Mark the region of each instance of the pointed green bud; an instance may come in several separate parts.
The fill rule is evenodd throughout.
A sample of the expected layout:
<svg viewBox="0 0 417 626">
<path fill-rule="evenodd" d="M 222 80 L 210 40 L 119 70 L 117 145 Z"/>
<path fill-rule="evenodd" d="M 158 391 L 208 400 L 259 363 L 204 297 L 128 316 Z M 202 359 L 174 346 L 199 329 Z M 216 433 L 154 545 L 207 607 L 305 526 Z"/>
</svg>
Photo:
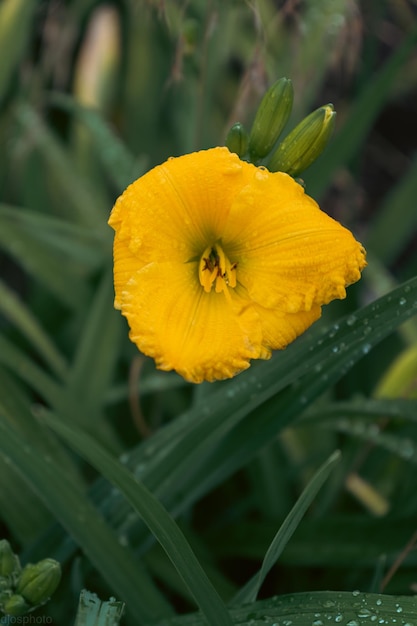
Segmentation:
<svg viewBox="0 0 417 626">
<path fill-rule="evenodd" d="M 8 541 L 4 539 L 0 541 L 0 577 L 7 577 L 16 574 L 20 571 L 20 565 L 18 557 L 14 554 Z"/>
<path fill-rule="evenodd" d="M 17 616 L 25 614 L 29 611 L 30 607 L 22 596 L 18 594 L 14 594 L 9 597 L 3 604 L 3 611 L 6 615 Z"/>
<path fill-rule="evenodd" d="M 242 157 L 247 153 L 248 145 L 248 134 L 246 130 L 240 122 L 236 122 L 230 129 L 226 138 L 225 146 L 232 152 L 235 153 L 240 157 Z"/>
<path fill-rule="evenodd" d="M 17 584 L 17 591 L 33 606 L 41 604 L 50 598 L 56 589 L 60 581 L 61 575 L 61 568 L 59 563 L 53 559 L 47 558 L 35 564 L 27 564 L 22 571 Z"/>
<path fill-rule="evenodd" d="M 291 113 L 293 101 L 293 88 L 291 80 L 284 78 L 280 78 L 266 93 L 261 102 L 255 117 L 249 138 L 249 153 L 253 156 L 255 160 L 262 158 L 269 154 L 280 135 L 288 120 Z"/>
<path fill-rule="evenodd" d="M 301 121 L 288 135 L 279 145 L 277 149 L 272 156 L 268 165 L 268 169 L 273 172 L 279 171 L 286 172 L 292 176 L 297 176 L 312 164 L 324 150 L 330 138 L 334 128 L 336 114 L 332 104 L 328 104 L 317 109 Z"/>
</svg>

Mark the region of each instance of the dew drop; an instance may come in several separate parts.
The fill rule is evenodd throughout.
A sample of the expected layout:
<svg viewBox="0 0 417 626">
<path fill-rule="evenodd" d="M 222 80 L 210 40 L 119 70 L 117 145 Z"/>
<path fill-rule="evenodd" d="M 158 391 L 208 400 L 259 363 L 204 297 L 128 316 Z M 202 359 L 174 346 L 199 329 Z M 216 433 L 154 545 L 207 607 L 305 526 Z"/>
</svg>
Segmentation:
<svg viewBox="0 0 417 626">
<path fill-rule="evenodd" d="M 339 351 L 339 347 L 338 346 L 334 346 L 332 349 L 332 350 L 333 353 L 337 353 Z"/>
<path fill-rule="evenodd" d="M 409 293 L 411 289 L 409 285 L 406 285 L 404 288 L 404 292 Z"/>
<path fill-rule="evenodd" d="M 401 613 L 403 610 L 403 608 L 399 605 L 397 603 L 396 607 L 396 611 L 397 613 Z"/>
<path fill-rule="evenodd" d="M 363 608 L 364 609 L 360 609 L 357 614 L 359 618 L 368 618 L 372 616 L 374 614 L 369 609 Z"/>
<path fill-rule="evenodd" d="M 346 625 L 347 626 L 359 626 L 359 622 L 355 620 L 351 619 L 353 620 L 348 621 Z"/>
<path fill-rule="evenodd" d="M 357 320 L 356 316 L 354 315 L 352 315 L 348 317 L 346 322 L 348 326 L 350 326 L 354 325 Z"/>
<path fill-rule="evenodd" d="M 378 606 L 381 606 L 382 604 L 382 599 L 378 598 L 376 601 L 376 605 Z"/>
<path fill-rule="evenodd" d="M 399 300 L 399 305 L 401 306 L 405 305 L 407 301 L 406 298 L 402 297 Z"/>
<path fill-rule="evenodd" d="M 312 622 L 312 626 L 323 626 L 323 624 L 322 620 L 318 619 Z"/>
<path fill-rule="evenodd" d="M 352 590 L 352 594 L 355 598 L 356 597 L 360 595 L 360 591 L 358 590 L 354 590 L 353 592 Z"/>
<path fill-rule="evenodd" d="M 334 620 L 336 623 L 340 623 L 343 619 L 343 615 L 341 614 L 337 614 L 334 619 Z"/>
<path fill-rule="evenodd" d="M 363 345 L 362 349 L 362 353 L 364 354 L 368 354 L 371 349 L 371 344 L 367 343 Z"/>
</svg>

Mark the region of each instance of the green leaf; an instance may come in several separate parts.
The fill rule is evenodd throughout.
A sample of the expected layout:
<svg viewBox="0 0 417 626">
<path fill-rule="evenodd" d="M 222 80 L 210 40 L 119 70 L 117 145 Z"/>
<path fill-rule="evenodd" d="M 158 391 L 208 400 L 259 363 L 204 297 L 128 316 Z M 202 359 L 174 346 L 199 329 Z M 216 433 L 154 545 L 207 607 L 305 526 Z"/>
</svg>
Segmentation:
<svg viewBox="0 0 417 626">
<path fill-rule="evenodd" d="M 9 322 L 15 325 L 37 350 L 39 354 L 54 372 L 58 376 L 63 378 L 67 371 L 67 364 L 65 360 L 31 312 L 18 297 L 4 282 L 0 280 L 0 312 L 7 318 Z"/>
<path fill-rule="evenodd" d="M 297 528 L 302 518 L 312 503 L 315 497 L 340 459 L 340 452 L 337 451 L 323 464 L 303 491 L 296 503 L 286 518 L 275 536 L 266 553 L 262 563 L 261 569 L 241 588 L 232 601 L 234 605 L 254 602 L 267 575 L 279 558 L 286 545 Z"/>
<path fill-rule="evenodd" d="M 280 564 L 300 568 L 355 568 L 373 568 L 381 554 L 386 554 L 388 567 L 393 564 L 415 531 L 415 521 L 413 516 L 401 517 L 391 515 L 381 518 L 375 518 L 358 514 L 332 515 L 326 514 L 319 517 L 311 516 L 303 519 L 294 535 L 281 555 Z M 257 561 L 262 559 L 269 545 L 268 537 L 272 536 L 276 528 L 276 521 L 261 520 L 257 521 L 240 520 L 236 523 L 222 527 L 210 533 L 210 545 L 214 547 L 214 555 L 218 560 L 239 558 Z M 407 559 L 407 566 L 414 569 L 417 565 L 417 552 L 409 552 Z"/>
<path fill-rule="evenodd" d="M 98 188 L 90 186 L 89 184 L 76 169 L 67 152 L 53 132 L 43 121 L 31 106 L 22 102 L 16 108 L 15 113 L 17 120 L 25 132 L 29 134 L 32 143 L 36 146 L 45 162 L 50 173 L 58 183 L 60 196 L 70 203 L 73 209 L 72 213 L 75 223 L 94 228 L 101 236 L 110 238 L 110 230 L 106 224 L 108 212 L 106 202 Z M 54 207 L 60 210 L 61 204 L 65 207 L 65 203 L 55 203 Z"/>
<path fill-rule="evenodd" d="M 76 274 L 81 275 L 90 269 L 94 270 L 100 267 L 104 259 L 108 257 L 111 252 L 111 243 L 108 238 L 96 230 L 73 223 L 59 217 L 44 214 L 34 210 L 29 210 L 22 207 L 5 204 L 0 204 L 0 218 L 3 224 L 11 224 L 17 233 L 23 231 L 46 246 L 50 254 L 57 258 L 58 252 L 62 263 L 71 263 L 71 270 Z"/>
<path fill-rule="evenodd" d="M 336 170 L 341 166 L 347 163 L 361 148 L 365 139 L 371 128 L 374 121 L 389 96 L 393 83 L 397 79 L 399 70 L 407 60 L 415 48 L 417 41 L 417 29 L 415 26 L 408 36 L 359 94 L 352 105 L 349 115 L 340 131 L 331 143 L 326 151 L 304 176 L 309 194 L 318 197 L 328 188 Z"/>
<path fill-rule="evenodd" d="M 37 5 L 36 0 L 2 0 L 0 7 L 0 50 L 4 51 L 0 56 L 0 103 L 8 86 L 10 79 L 17 69 L 16 67 L 20 60 L 25 48 L 29 43 L 31 35 L 31 24 Z"/>
<path fill-rule="evenodd" d="M 399 623 L 413 625 L 417 619 L 417 603 L 414 596 L 393 596 L 378 594 L 362 593 L 358 591 L 346 592 L 322 591 L 318 592 L 300 593 L 288 595 L 274 596 L 273 598 L 231 609 L 233 623 L 240 626 L 317 626 L 335 624 L 342 626 L 367 626 L 371 623 L 378 623 L 390 626 L 395 626 Z M 199 615 L 189 615 L 162 621 L 158 626 L 207 626 L 204 621 Z"/>
<path fill-rule="evenodd" d="M 10 208 L 3 205 L 0 210 L 1 225 L 0 232 L 0 248 L 7 253 L 34 278 L 41 283 L 65 305 L 71 309 L 81 308 L 85 303 L 88 297 L 88 287 L 85 281 L 85 269 L 76 264 L 70 263 L 56 246 L 52 246 L 34 234 L 38 232 L 33 228 L 22 227 L 18 217 L 20 209 L 16 208 L 14 218 L 11 214 Z"/>
<path fill-rule="evenodd" d="M 46 400 L 53 406 L 59 406 L 63 395 L 63 390 L 61 386 L 52 376 L 47 373 L 24 352 L 21 350 L 5 337 L 0 334 L 0 363 L 37 391 L 40 396 Z"/>
<path fill-rule="evenodd" d="M 67 111 L 77 119 L 84 123 L 90 132 L 99 157 L 105 167 L 106 172 L 116 185 L 120 192 L 124 190 L 131 182 L 145 173 L 146 169 L 146 162 L 145 158 L 137 159 L 130 152 L 103 118 L 99 111 L 82 105 L 78 103 L 72 98 L 60 93 L 52 93 L 50 97 L 51 103 Z"/>
<path fill-rule="evenodd" d="M 90 420 L 98 412 L 104 402 L 105 394 L 110 384 L 111 377 L 119 352 L 119 345 L 122 317 L 114 310 L 113 303 L 114 295 L 111 272 L 105 272 L 97 289 L 92 302 L 87 312 L 86 322 L 81 332 L 74 359 L 67 381 L 67 396 L 81 398 L 84 406 L 84 410 L 90 414 Z"/>
<path fill-rule="evenodd" d="M 123 615 L 124 609 L 124 604 L 113 599 L 106 601 L 102 601 L 94 594 L 86 590 L 82 590 L 80 595 L 78 609 L 74 626 L 118 626 Z"/>
<path fill-rule="evenodd" d="M 74 428 L 70 429 L 57 420 L 45 416 L 46 423 L 114 485 L 119 488 L 123 494 L 147 525 L 152 533 L 162 546 L 194 598 L 199 608 L 210 624 L 218 626 L 230 626 L 232 622 L 225 606 L 210 582 L 181 531 L 159 501 L 148 491 L 145 486 L 122 465 L 112 457 L 92 439 Z"/>
<path fill-rule="evenodd" d="M 42 500 L 56 518 L 71 535 L 117 595 L 124 600 L 137 619 L 145 624 L 152 623 L 172 613 L 171 609 L 145 572 L 127 549 L 121 546 L 117 538 L 105 523 L 83 493 L 57 464 L 53 464 L 47 456 L 41 455 L 31 441 L 17 434 L 0 415 L 0 450 L 6 463 L 11 463 Z"/>
<path fill-rule="evenodd" d="M 401 179 L 384 200 L 368 230 L 366 245 L 381 263 L 390 264 L 406 248 L 413 236 L 417 222 L 415 206 L 415 199 L 417 195 L 417 158 L 415 158 Z"/>
</svg>

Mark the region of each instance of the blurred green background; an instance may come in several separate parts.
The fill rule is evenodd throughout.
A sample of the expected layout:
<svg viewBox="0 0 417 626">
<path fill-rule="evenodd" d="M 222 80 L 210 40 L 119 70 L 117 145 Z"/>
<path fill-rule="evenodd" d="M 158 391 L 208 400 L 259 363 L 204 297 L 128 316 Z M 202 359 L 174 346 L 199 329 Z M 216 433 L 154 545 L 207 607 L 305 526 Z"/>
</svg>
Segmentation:
<svg viewBox="0 0 417 626">
<path fill-rule="evenodd" d="M 212 386 L 191 387 L 174 374 L 161 373 L 129 343 L 125 321 L 112 307 L 112 233 L 106 223 L 115 199 L 131 181 L 170 156 L 223 144 L 229 127 L 238 120 L 249 128 L 264 91 L 282 75 L 293 79 L 295 103 L 289 129 L 315 107 L 332 101 L 338 114 L 335 136 L 323 156 L 305 174 L 306 189 L 328 213 L 350 228 L 368 250 L 369 265 L 361 282 L 348 290 L 348 299 L 328 306 L 318 328 L 367 304 L 417 273 L 417 122 L 417 2 L 413 0 L 188 0 L 122 0 L 113 3 L 94 0 L 0 0 L 0 418 L 39 455 L 47 455 L 74 485 L 93 490 L 93 501 L 139 564 L 148 570 L 177 612 L 192 611 L 193 603 L 167 560 L 144 532 L 134 515 L 85 463 L 81 463 L 37 418 L 47 410 L 92 436 L 113 454 L 122 455 L 135 448 L 152 458 L 151 435 L 211 399 Z M 310 409 L 312 424 L 282 430 L 268 446 L 254 443 L 251 453 L 186 500 L 179 482 L 168 505 L 225 600 L 256 571 L 275 532 L 313 471 L 338 446 L 344 459 L 266 580 L 261 596 L 326 588 L 378 590 L 405 594 L 417 591 L 416 552 L 408 549 L 387 579 L 383 579 L 417 530 L 417 433 L 414 401 L 417 383 L 417 324 L 412 319 L 351 367 L 348 363 L 338 379 Z M 8 538 L 26 561 L 51 556 L 63 562 L 66 575 L 51 609 L 57 624 L 74 609 L 82 586 L 107 596 L 117 592 L 86 550 L 79 535 L 73 543 L 63 521 L 67 512 L 50 510 L 42 498 L 42 485 L 30 485 L 5 457 L 0 457 L 0 535 Z M 384 397 L 410 401 L 406 405 L 377 403 Z M 138 476 L 143 459 L 130 466 Z"/>
</svg>

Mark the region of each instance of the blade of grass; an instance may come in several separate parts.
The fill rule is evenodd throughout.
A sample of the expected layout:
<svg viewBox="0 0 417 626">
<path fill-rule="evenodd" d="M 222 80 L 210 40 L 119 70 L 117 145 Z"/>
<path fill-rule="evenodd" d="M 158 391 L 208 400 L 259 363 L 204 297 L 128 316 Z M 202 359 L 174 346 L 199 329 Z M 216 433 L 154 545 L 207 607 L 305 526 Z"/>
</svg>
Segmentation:
<svg viewBox="0 0 417 626">
<path fill-rule="evenodd" d="M 50 173 L 58 183 L 60 188 L 60 195 L 70 202 L 73 209 L 74 222 L 96 229 L 102 236 L 110 239 L 110 233 L 106 223 L 107 205 L 102 193 L 96 187 L 92 188 L 88 183 L 74 167 L 69 155 L 52 131 L 46 125 L 33 108 L 27 104 L 21 102 L 16 108 L 15 113 L 18 122 L 39 151 L 46 163 Z M 54 204 L 59 210 L 60 203 Z"/>
<path fill-rule="evenodd" d="M 30 234 L 33 239 L 40 240 L 54 255 L 58 252 L 71 263 L 71 269 L 76 265 L 74 273 L 84 271 L 88 269 L 97 269 L 102 263 L 104 258 L 108 258 L 111 251 L 111 242 L 95 230 L 66 221 L 62 218 L 44 214 L 34 210 L 30 210 L 17 206 L 0 204 L 0 218 L 3 223 L 13 224 L 17 232 L 25 231 L 25 234 Z"/>
<path fill-rule="evenodd" d="M 3 0 L 0 6 L 0 48 L 3 52 L 0 56 L 0 102 L 1 102 L 8 85 L 10 79 L 13 74 L 25 48 L 29 42 L 31 35 L 31 24 L 37 5 L 36 0 Z"/>
<path fill-rule="evenodd" d="M 303 491 L 296 503 L 287 516 L 270 545 L 265 555 L 260 569 L 239 591 L 232 600 L 232 605 L 237 605 L 247 603 L 254 602 L 267 575 L 278 559 L 297 528 L 302 518 L 312 503 L 315 497 L 340 459 L 340 452 L 336 451 L 319 469 Z"/>
<path fill-rule="evenodd" d="M 218 594 L 211 584 L 180 529 L 166 511 L 162 505 L 140 481 L 136 478 L 122 465 L 112 457 L 92 439 L 74 429 L 70 429 L 55 419 L 45 416 L 46 423 L 86 460 L 92 465 L 115 486 L 119 488 L 131 505 L 142 518 L 152 533 L 162 546 L 188 588 L 199 608 L 210 624 L 218 626 L 231 626 L 232 622 L 225 606 Z"/>
<path fill-rule="evenodd" d="M 336 170 L 341 166 L 347 164 L 350 160 L 361 147 L 373 123 L 389 96 L 393 83 L 397 79 L 398 73 L 414 49 L 417 42 L 417 29 L 414 29 L 406 38 L 375 76 L 357 97 L 354 102 L 347 120 L 328 148 L 316 163 L 303 175 L 310 195 L 319 198 L 329 186 Z"/>
<path fill-rule="evenodd" d="M 74 360 L 67 381 L 67 396 L 81 398 L 86 410 L 90 415 L 90 419 L 98 416 L 107 390 L 110 384 L 111 375 L 118 356 L 121 325 L 121 319 L 113 307 L 113 296 L 112 277 L 110 272 L 105 272 L 98 287 L 88 311 L 87 317 L 76 350 Z"/>
<path fill-rule="evenodd" d="M 22 228 L 18 220 L 2 219 L 0 231 L 0 247 L 15 260 L 18 265 L 22 267 L 37 281 L 44 285 L 59 301 L 72 310 L 82 308 L 87 300 L 89 290 L 85 280 L 79 280 L 85 277 L 85 268 L 80 271 L 80 265 L 66 262 L 65 256 L 54 246 L 47 245 L 44 241 L 38 239 L 30 229 Z"/>
<path fill-rule="evenodd" d="M 151 624 L 168 615 L 172 615 L 172 610 L 145 572 L 134 559 L 129 551 L 121 546 L 116 537 L 84 495 L 67 476 L 57 464 L 52 464 L 48 458 L 40 454 L 30 441 L 18 435 L 7 423 L 4 419 L 0 419 L 0 450 L 6 462 L 12 464 L 37 494 L 55 517 L 73 537 L 116 594 L 124 600 L 136 618 L 145 624 Z"/>
<path fill-rule="evenodd" d="M 417 193 L 417 158 L 415 158 L 400 181 L 392 190 L 379 208 L 376 217 L 370 225 L 366 243 L 367 247 L 381 263 L 388 264 L 393 262 L 400 252 L 406 248 L 413 236 L 417 222 L 415 207 L 415 200 Z"/>
<path fill-rule="evenodd" d="M 31 312 L 17 296 L 4 282 L 0 280 L 0 311 L 10 323 L 16 326 L 24 336 L 28 339 L 51 369 L 58 377 L 63 378 L 67 372 L 67 363 L 54 344 Z"/>
<path fill-rule="evenodd" d="M 49 402 L 54 406 L 60 405 L 63 392 L 62 388 L 58 383 L 27 355 L 4 336 L 0 335 L 0 363 L 32 387 L 41 397 Z"/>
<path fill-rule="evenodd" d="M 417 616 L 417 604 L 414 596 L 391 596 L 387 595 L 362 593 L 358 591 L 345 592 L 321 591 L 319 592 L 297 593 L 289 595 L 282 595 L 243 606 L 239 608 L 231 609 L 233 623 L 240 626 L 287 624 L 293 626 L 311 626 L 317 623 L 318 619 L 324 623 L 334 624 L 366 626 L 370 623 L 383 623 L 389 625 L 397 625 L 401 613 L 401 622 L 412 624 L 416 622 Z M 197 615 L 188 615 L 162 621 L 158 626 L 205 626 L 203 618 Z"/>
<path fill-rule="evenodd" d="M 69 96 L 59 93 L 51 93 L 50 98 L 50 103 L 68 112 L 75 118 L 83 122 L 90 132 L 98 154 L 108 175 L 113 181 L 121 193 L 131 182 L 146 172 L 147 162 L 145 157 L 137 159 L 119 138 L 97 110 L 81 105 Z"/>
</svg>

